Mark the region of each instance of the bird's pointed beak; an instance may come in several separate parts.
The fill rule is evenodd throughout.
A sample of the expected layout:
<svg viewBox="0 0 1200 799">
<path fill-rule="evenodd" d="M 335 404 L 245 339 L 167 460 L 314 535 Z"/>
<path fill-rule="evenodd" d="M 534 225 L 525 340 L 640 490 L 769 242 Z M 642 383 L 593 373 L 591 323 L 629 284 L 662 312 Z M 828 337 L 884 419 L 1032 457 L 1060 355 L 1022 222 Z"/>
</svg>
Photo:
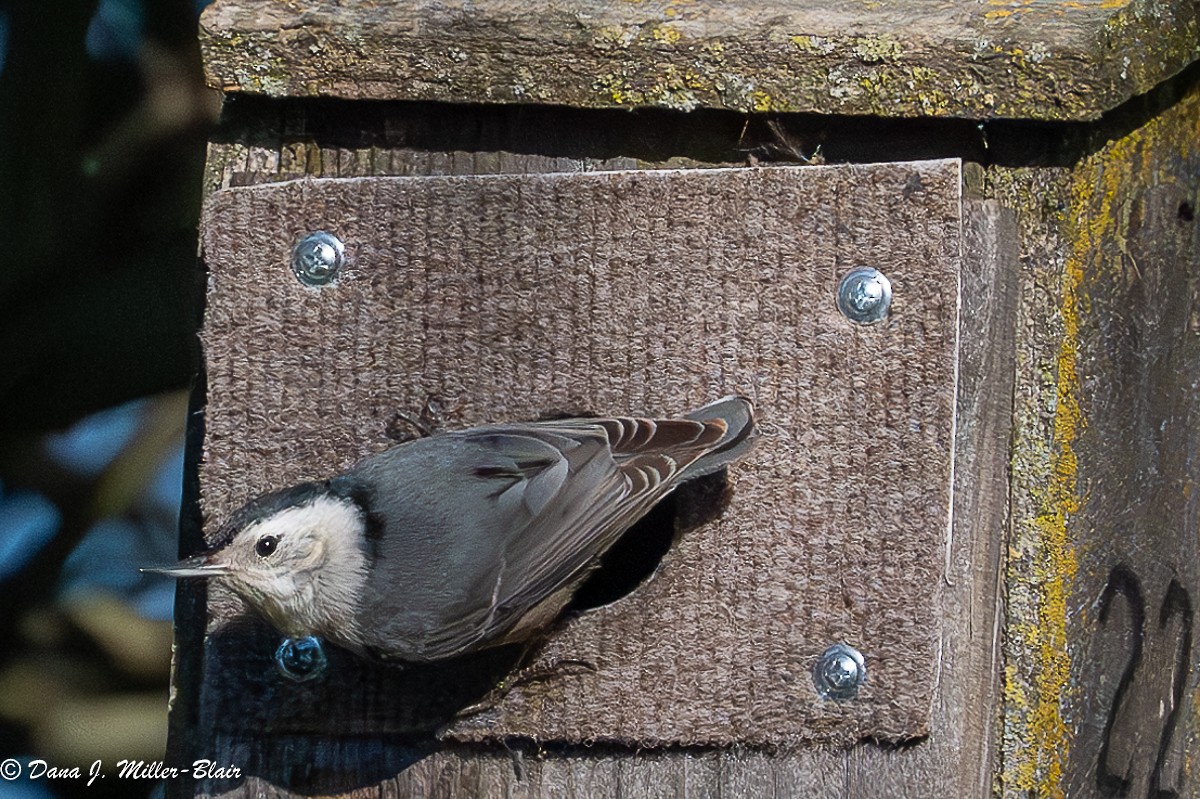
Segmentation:
<svg viewBox="0 0 1200 799">
<path fill-rule="evenodd" d="M 191 557 L 183 560 L 173 566 L 163 567 L 151 567 L 139 569 L 145 573 L 157 573 L 177 578 L 198 577 L 217 577 L 231 574 L 230 568 L 225 564 L 215 561 L 213 553 Z"/>
</svg>

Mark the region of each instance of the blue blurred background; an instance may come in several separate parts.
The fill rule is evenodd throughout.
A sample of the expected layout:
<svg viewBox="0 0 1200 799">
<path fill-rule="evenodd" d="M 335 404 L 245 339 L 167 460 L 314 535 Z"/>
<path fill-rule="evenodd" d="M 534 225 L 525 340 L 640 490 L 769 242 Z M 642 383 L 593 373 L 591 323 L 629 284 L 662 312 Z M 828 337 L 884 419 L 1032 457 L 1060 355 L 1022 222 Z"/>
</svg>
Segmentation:
<svg viewBox="0 0 1200 799">
<path fill-rule="evenodd" d="M 194 336 L 203 281 L 196 263 L 196 231 L 205 140 L 219 113 L 220 98 L 203 85 L 195 33 L 202 2 L 191 0 L 0 0 L 0 250 L 5 256 L 0 281 L 0 759 L 16 758 L 27 772 L 31 759 L 86 772 L 97 758 L 111 774 L 120 759 L 160 761 L 165 747 L 174 584 L 164 578 L 142 574 L 137 568 L 175 560 L 188 390 L 199 361 Z M 0 797 L 146 796 L 162 792 L 155 783 L 106 779 L 87 787 L 85 779 L 0 781 Z"/>
</svg>

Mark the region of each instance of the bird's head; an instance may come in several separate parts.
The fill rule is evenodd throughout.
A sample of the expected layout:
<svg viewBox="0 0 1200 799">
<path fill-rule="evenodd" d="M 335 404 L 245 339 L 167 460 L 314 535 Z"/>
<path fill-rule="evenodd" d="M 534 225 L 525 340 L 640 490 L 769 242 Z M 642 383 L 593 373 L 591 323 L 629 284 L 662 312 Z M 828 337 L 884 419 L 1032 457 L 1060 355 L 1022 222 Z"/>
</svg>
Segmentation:
<svg viewBox="0 0 1200 799">
<path fill-rule="evenodd" d="M 220 581 L 255 607 L 279 630 L 290 636 L 325 635 L 338 640 L 355 625 L 354 618 L 366 578 L 365 514 L 353 500 L 333 494 L 322 484 L 310 483 L 255 499 L 236 512 L 223 527 L 212 550 L 157 571 L 176 577 L 206 577 Z"/>
</svg>

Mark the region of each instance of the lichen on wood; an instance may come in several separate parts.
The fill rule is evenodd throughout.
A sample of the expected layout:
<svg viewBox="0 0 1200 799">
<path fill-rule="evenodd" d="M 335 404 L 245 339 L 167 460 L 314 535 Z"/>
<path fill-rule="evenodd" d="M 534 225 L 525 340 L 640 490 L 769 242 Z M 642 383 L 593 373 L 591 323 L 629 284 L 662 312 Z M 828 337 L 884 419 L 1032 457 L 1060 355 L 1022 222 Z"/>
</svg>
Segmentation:
<svg viewBox="0 0 1200 799">
<path fill-rule="evenodd" d="M 1197 590 L 1194 546 L 1176 530 L 1194 530 L 1184 511 L 1193 463 L 1168 461 L 1163 452 L 1196 446 L 1184 420 L 1165 414 L 1161 406 L 1195 395 L 1175 363 L 1186 359 L 1195 332 L 1178 323 L 1190 296 L 1184 275 L 1197 267 L 1195 245 L 1186 245 L 1200 159 L 1200 95 L 1194 91 L 1175 106 L 1066 169 L 989 170 L 989 192 L 1018 210 L 1023 226 L 1024 295 L 1012 466 L 1013 517 L 1007 555 L 1002 796 L 1046 798 L 1089 794 L 1104 778 L 1129 782 L 1131 796 L 1188 776 L 1173 758 L 1200 734 L 1196 687 L 1184 696 L 1184 712 L 1167 728 L 1174 699 L 1151 690 L 1122 697 L 1115 692 L 1133 643 L 1098 639 L 1106 631 L 1097 608 L 1116 567 L 1140 576 L 1153 626 L 1159 624 L 1159 597 L 1172 580 L 1184 591 Z M 1142 719 L 1126 748 L 1127 759 L 1115 765 L 1103 761 L 1121 713 Z M 1138 668 L 1134 679 L 1170 685 L 1170 659 Z M 1171 198 L 1154 218 L 1145 208 L 1166 193 Z M 1194 665 L 1185 684 L 1197 685 Z M 1147 426 L 1162 440 L 1147 441 Z"/>
<path fill-rule="evenodd" d="M 1173 75 L 1200 56 L 1200 13 L 1194 3 L 1107 0 L 1036 3 L 876 2 L 833 13 L 823 4 L 765 0 L 727 5 L 678 0 L 613 3 L 584 0 L 569 5 L 486 0 L 456 7 L 422 0 L 407 3 L 317 2 L 301 10 L 272 0 L 216 0 L 201 17 L 201 40 L 209 83 L 225 91 L 287 96 L 552 104 L 585 107 L 723 108 L 743 112 L 803 112 L 899 116 L 1089 120 Z"/>
</svg>

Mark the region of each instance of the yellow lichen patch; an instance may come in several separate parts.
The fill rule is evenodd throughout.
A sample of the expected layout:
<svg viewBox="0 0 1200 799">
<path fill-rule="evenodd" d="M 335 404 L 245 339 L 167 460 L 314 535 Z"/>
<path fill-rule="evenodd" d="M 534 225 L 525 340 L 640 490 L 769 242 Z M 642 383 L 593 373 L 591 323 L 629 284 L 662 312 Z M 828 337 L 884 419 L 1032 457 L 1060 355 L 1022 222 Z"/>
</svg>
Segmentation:
<svg viewBox="0 0 1200 799">
<path fill-rule="evenodd" d="M 682 8 L 680 7 L 694 6 L 697 0 L 669 0 L 669 6 L 662 11 L 665 18 L 671 19 L 696 16 L 697 11 L 695 8 Z"/>
<path fill-rule="evenodd" d="M 1077 369 L 1078 358 L 1081 287 L 1085 260 L 1091 244 L 1085 236 L 1077 236 L 1064 268 L 1060 308 L 1063 330 L 1057 358 L 1056 396 L 1050 478 L 1043 507 L 1035 521 L 1042 545 L 1041 559 L 1034 571 L 1040 587 L 1038 622 L 1033 635 L 1040 665 L 1034 681 L 1035 697 L 1030 719 L 1036 763 L 1042 774 L 1037 796 L 1063 797 L 1062 778 L 1069 751 L 1069 733 L 1063 714 L 1063 705 L 1070 686 L 1071 658 L 1067 646 L 1068 592 L 1077 570 L 1077 560 L 1068 525 L 1080 506 L 1078 490 L 1078 462 L 1074 446 L 1084 423 L 1079 401 L 1081 384 Z M 1087 188 L 1077 186 L 1077 192 L 1085 195 Z"/>
<path fill-rule="evenodd" d="M 1069 243 L 1063 265 L 1054 282 L 1051 306 L 1059 324 L 1039 372 L 1038 391 L 1042 398 L 1033 406 L 1051 409 L 1049 430 L 1036 421 L 1017 444 L 1014 467 L 1018 480 L 1026 480 L 1030 503 L 1017 521 L 1009 571 L 1009 612 L 1008 631 L 1010 658 L 1005 670 L 1005 734 L 1004 795 L 1056 799 L 1064 797 L 1064 775 L 1070 749 L 1070 730 L 1064 713 L 1071 690 L 1071 655 L 1068 645 L 1069 596 L 1077 570 L 1077 557 L 1071 525 L 1080 508 L 1078 438 L 1086 423 L 1081 398 L 1083 388 L 1079 370 L 1080 332 L 1086 308 L 1082 298 L 1084 279 L 1095 246 L 1085 227 L 1091 212 L 1095 182 L 1083 178 L 1092 171 L 1080 167 L 1065 198 L 1069 207 L 1064 232 Z"/>
<path fill-rule="evenodd" d="M 1066 12 L 1082 10 L 1120 10 L 1129 5 L 1130 0 L 1096 0 L 1089 2 L 1082 0 L 1068 0 L 1054 4 L 1049 4 L 1036 0 L 988 0 L 988 6 L 1000 6 L 984 12 L 985 19 L 1002 19 L 1019 13 L 1036 12 L 1044 16 L 1061 16 Z"/>
<path fill-rule="evenodd" d="M 869 64 L 887 62 L 895 62 L 903 56 L 903 47 L 900 42 L 892 38 L 884 36 L 865 36 L 856 38 L 853 42 L 852 50 L 856 57 L 864 63 Z"/>
<path fill-rule="evenodd" d="M 1033 10 L 1034 0 L 993 0 L 988 0 L 987 6 L 997 7 L 984 13 L 984 18 L 990 20 L 1006 18 L 1015 14 L 1027 12 Z"/>
<path fill-rule="evenodd" d="M 1094 8 L 1105 9 L 1122 9 L 1129 5 L 1130 0 L 1102 0 L 1097 3 L 1089 3 L 1074 1 L 1062 3 L 1063 8 L 1076 9 L 1090 9 Z"/>
<path fill-rule="evenodd" d="M 1069 595 L 1077 572 L 1077 557 L 1070 524 L 1081 508 L 1077 440 L 1086 423 L 1080 400 L 1083 389 L 1078 369 L 1081 321 L 1086 309 L 1082 296 L 1085 275 L 1095 245 L 1087 225 L 1092 213 L 1094 183 L 1077 176 L 1070 190 L 1071 216 L 1066 228 L 1070 244 L 1058 281 L 1054 304 L 1059 322 L 1059 334 L 1043 384 L 1054 411 L 1044 450 L 1037 439 L 1024 442 L 1028 469 L 1044 462 L 1043 484 L 1034 490 L 1032 514 L 1019 524 L 1021 543 L 1011 554 L 1009 640 L 1019 657 L 1005 667 L 1006 732 L 1005 793 L 1044 799 L 1063 799 L 1063 779 L 1070 752 L 1070 732 L 1064 713 L 1071 687 L 1071 655 L 1068 646 Z"/>
<path fill-rule="evenodd" d="M 751 100 L 751 110 L 755 112 L 768 112 L 774 109 L 774 102 L 772 98 L 768 93 L 761 91 L 753 91 L 750 96 Z"/>
<path fill-rule="evenodd" d="M 592 89 L 617 105 L 653 105 L 681 110 L 691 110 L 699 105 L 698 93 L 712 94 L 715 90 L 712 80 L 694 69 L 667 64 L 661 74 L 649 79 L 643 78 L 635 84 L 628 76 L 612 73 L 601 74 L 592 83 Z"/>
<path fill-rule="evenodd" d="M 794 48 L 802 52 L 825 56 L 833 53 L 841 46 L 831 38 L 815 35 L 793 35 L 787 39 Z"/>
<path fill-rule="evenodd" d="M 681 39 L 681 35 L 679 31 L 673 27 L 657 26 L 652 31 L 652 36 L 655 41 L 670 44 L 675 44 Z"/>
<path fill-rule="evenodd" d="M 658 105 L 681 110 L 690 110 L 698 104 L 693 88 L 702 85 L 695 72 L 672 65 L 667 65 L 663 72 L 646 93 L 646 99 Z"/>
<path fill-rule="evenodd" d="M 946 91 L 942 76 L 930 68 L 922 66 L 880 65 L 869 69 L 858 75 L 856 83 L 863 96 L 869 98 L 872 106 L 882 114 L 896 102 L 898 96 L 920 107 L 922 113 L 931 116 L 944 116 L 948 114 L 952 102 L 977 94 L 973 87 L 955 86 L 953 93 Z"/>
<path fill-rule="evenodd" d="M 605 51 L 623 49 L 628 49 L 633 42 L 637 41 L 640 31 L 638 26 L 623 27 L 617 26 L 601 26 L 594 32 L 591 45 L 597 49 Z"/>
<path fill-rule="evenodd" d="M 1032 680 L 1025 684 L 1016 670 L 1006 671 L 1006 700 L 1024 716 L 1023 742 L 1005 772 L 1011 787 L 1040 799 L 1061 799 L 1064 795 L 1064 776 L 1070 753 L 1071 732 L 1064 712 L 1070 698 L 1072 663 L 1068 642 L 1069 599 L 1078 564 L 1071 523 L 1081 510 L 1077 441 L 1086 424 L 1081 398 L 1083 389 L 1079 366 L 1081 323 L 1089 308 L 1084 293 L 1085 276 L 1096 267 L 1098 256 L 1113 238 L 1119 190 L 1131 177 L 1125 173 L 1131 153 L 1120 151 L 1123 141 L 1093 161 L 1079 166 L 1072 184 L 1067 228 L 1070 244 L 1063 267 L 1057 302 L 1061 333 L 1054 359 L 1053 392 L 1054 404 L 1047 480 L 1031 525 L 1034 538 L 1030 575 L 1035 603 L 1033 623 L 1011 624 L 1010 633 L 1034 659 Z"/>
<path fill-rule="evenodd" d="M 598 76 L 593 83 L 593 88 L 610 99 L 615 104 L 621 105 L 626 104 L 641 104 L 645 99 L 643 93 L 632 88 L 629 81 L 620 76 L 610 73 Z"/>
</svg>

